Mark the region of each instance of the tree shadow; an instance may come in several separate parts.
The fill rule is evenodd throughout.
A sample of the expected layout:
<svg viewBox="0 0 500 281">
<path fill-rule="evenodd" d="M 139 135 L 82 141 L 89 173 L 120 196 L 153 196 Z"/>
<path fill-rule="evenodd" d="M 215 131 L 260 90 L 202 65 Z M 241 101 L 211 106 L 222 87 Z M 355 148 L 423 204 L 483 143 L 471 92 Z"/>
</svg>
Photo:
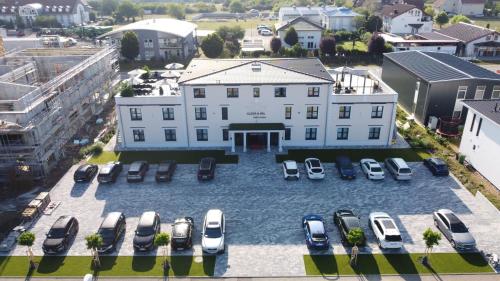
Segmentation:
<svg viewBox="0 0 500 281">
<path fill-rule="evenodd" d="M 351 266 L 355 273 L 359 275 L 373 275 L 378 277 L 379 278 L 375 280 L 380 280 L 380 270 L 377 262 L 373 255 L 374 254 L 358 254 L 356 264 L 351 264 Z M 372 279 L 370 280 L 374 280 L 376 279 Z"/>
<path fill-rule="evenodd" d="M 44 255 L 40 261 L 37 268 L 37 272 L 43 274 L 48 274 L 53 273 L 59 270 L 62 265 L 63 267 L 66 256 L 48 256 Z"/>
<path fill-rule="evenodd" d="M 463 259 L 468 263 L 475 266 L 480 267 L 484 266 L 488 266 L 488 263 L 484 258 L 479 252 L 458 252 L 462 259 Z"/>
<path fill-rule="evenodd" d="M 95 276 L 98 276 L 100 272 L 112 270 L 112 268 L 116 265 L 116 261 L 118 257 L 117 255 L 112 255 L 114 256 L 109 255 L 111 256 L 101 256 L 99 257 L 100 261 L 100 265 L 101 266 L 97 267 L 94 266 L 92 261 L 91 260 L 90 269 L 93 270 Z"/>
<path fill-rule="evenodd" d="M 413 274 L 415 275 L 420 274 L 419 273 L 413 261 L 408 253 L 398 253 L 400 254 L 392 253 L 383 253 L 384 256 L 395 271 L 399 274 Z"/>
<path fill-rule="evenodd" d="M 156 263 L 156 256 L 140 256 L 134 255 L 132 259 L 132 268 L 134 271 L 141 272 L 147 272 L 153 269 Z"/>
<path fill-rule="evenodd" d="M 175 276 L 188 276 L 191 269 L 192 264 L 193 260 L 193 256 L 171 256 L 170 259 L 170 268 Z"/>
<path fill-rule="evenodd" d="M 204 273 L 208 276 L 214 276 L 215 266 L 217 257 L 216 256 L 208 255 L 204 255 L 202 256 L 203 260 L 203 267 Z"/>
<path fill-rule="evenodd" d="M 339 277 L 339 271 L 337 261 L 335 255 L 310 255 L 311 259 L 319 272 L 320 272 L 323 277 Z"/>
<path fill-rule="evenodd" d="M 74 183 L 74 184 L 71 190 L 70 195 L 72 197 L 81 197 L 87 190 L 91 184 L 93 182 L 86 182 L 82 183 Z"/>
</svg>

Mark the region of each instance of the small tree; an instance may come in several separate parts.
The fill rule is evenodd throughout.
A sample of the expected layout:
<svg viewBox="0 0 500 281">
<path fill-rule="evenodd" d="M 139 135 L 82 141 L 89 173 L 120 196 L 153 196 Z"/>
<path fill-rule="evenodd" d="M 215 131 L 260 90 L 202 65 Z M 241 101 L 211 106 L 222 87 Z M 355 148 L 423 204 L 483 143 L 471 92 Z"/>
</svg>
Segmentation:
<svg viewBox="0 0 500 281">
<path fill-rule="evenodd" d="M 423 264 L 428 264 L 428 257 L 429 259 L 431 253 L 434 246 L 439 245 L 439 241 L 441 240 L 441 234 L 438 232 L 433 231 L 431 228 L 427 228 L 423 233 L 423 238 L 425 242 L 426 246 L 425 256 L 423 260 Z"/>
<path fill-rule="evenodd" d="M 435 11 L 433 7 L 431 6 L 426 6 L 424 10 L 425 13 L 433 18 L 434 18 L 435 14 Z"/>
<path fill-rule="evenodd" d="M 168 246 L 170 242 L 170 237 L 168 233 L 162 232 L 155 236 L 154 245 L 158 247 L 163 247 L 163 254 L 164 260 L 163 262 L 164 268 L 167 268 L 168 266 L 167 256 Z"/>
<path fill-rule="evenodd" d="M 353 248 L 351 254 L 351 263 L 356 264 L 357 262 L 357 256 L 359 251 L 358 246 L 358 245 L 362 243 L 364 238 L 364 233 L 362 229 L 360 228 L 354 228 L 349 231 L 349 232 L 347 236 L 347 239 L 349 243 L 353 245 Z"/>
<path fill-rule="evenodd" d="M 280 49 L 282 45 L 280 39 L 276 37 L 273 37 L 270 42 L 270 47 L 272 51 L 272 52 L 276 54 Z"/>
<path fill-rule="evenodd" d="M 242 3 L 238 0 L 234 0 L 230 2 L 229 8 L 231 13 L 243 13 L 245 12 L 245 8 Z"/>
<path fill-rule="evenodd" d="M 25 23 L 22 17 L 18 15 L 16 15 L 16 25 L 17 29 L 24 29 L 25 27 Z"/>
<path fill-rule="evenodd" d="M 333 36 L 329 36 L 329 37 L 323 37 L 320 43 L 320 49 L 322 53 L 331 56 L 335 55 L 336 43 L 336 42 Z"/>
<path fill-rule="evenodd" d="M 123 37 L 121 40 L 121 55 L 130 60 L 134 59 L 138 56 L 139 52 L 139 42 L 137 36 L 134 32 L 130 31 L 124 33 Z"/>
<path fill-rule="evenodd" d="M 96 234 L 92 234 L 85 237 L 87 249 L 91 250 L 91 254 L 93 258 L 93 264 L 95 268 L 101 267 L 100 266 L 100 261 L 99 256 L 98 249 L 102 246 L 103 242 L 102 236 L 100 234 L 94 233 Z"/>
<path fill-rule="evenodd" d="M 18 245 L 25 246 L 27 247 L 27 255 L 29 260 L 30 268 L 31 269 L 35 268 L 34 256 L 32 251 L 32 247 L 34 243 L 35 239 L 35 237 L 34 233 L 26 231 L 21 234 L 18 238 L 17 243 L 18 241 Z"/>
<path fill-rule="evenodd" d="M 218 34 L 214 33 L 213 33 L 204 38 L 201 44 L 201 48 L 203 52 L 207 57 L 211 58 L 215 58 L 221 55 L 223 48 L 224 43 L 222 39 Z"/>
<path fill-rule="evenodd" d="M 126 83 L 123 83 L 121 88 L 120 95 L 122 97 L 133 97 L 134 95 L 134 91 L 132 86 Z"/>
<path fill-rule="evenodd" d="M 437 25 L 438 24 L 440 28 L 444 25 L 448 23 L 449 21 L 448 15 L 447 15 L 445 11 L 441 12 L 435 17 L 435 21 Z"/>
<path fill-rule="evenodd" d="M 384 38 L 380 36 L 376 33 L 375 32 L 372 36 L 368 45 L 368 52 L 374 55 L 380 55 L 384 52 L 385 48 L 385 42 Z"/>
<path fill-rule="evenodd" d="M 285 32 L 284 42 L 290 46 L 293 46 L 298 43 L 298 35 L 296 31 L 293 27 L 291 27 Z"/>
<path fill-rule="evenodd" d="M 149 67 L 146 65 L 145 64 L 142 68 L 142 70 L 143 70 L 146 72 L 141 75 L 141 79 L 149 79 L 151 75 L 151 71 Z"/>
<path fill-rule="evenodd" d="M 367 19 L 365 25 L 365 30 L 372 32 L 380 31 L 382 27 L 383 23 L 382 19 L 378 16 L 374 15 L 370 15 Z"/>
<path fill-rule="evenodd" d="M 459 14 L 461 15 L 456 15 L 451 18 L 450 22 L 453 24 L 455 24 L 461 22 L 467 23 L 471 23 L 471 20 L 467 17 L 464 15 Z"/>
<path fill-rule="evenodd" d="M 126 20 L 129 21 L 131 17 L 132 18 L 136 17 L 139 13 L 139 9 L 138 8 L 135 4 L 128 0 L 126 0 L 120 3 L 118 7 L 118 14 L 128 19 Z"/>
</svg>

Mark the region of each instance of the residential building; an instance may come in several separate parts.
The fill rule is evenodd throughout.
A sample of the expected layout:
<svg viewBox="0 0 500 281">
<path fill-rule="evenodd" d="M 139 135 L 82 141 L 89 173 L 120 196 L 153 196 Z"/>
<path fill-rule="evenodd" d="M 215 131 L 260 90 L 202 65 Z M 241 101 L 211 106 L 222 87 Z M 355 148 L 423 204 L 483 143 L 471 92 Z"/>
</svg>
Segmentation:
<svg viewBox="0 0 500 281">
<path fill-rule="evenodd" d="M 466 23 L 461 22 L 439 30 L 429 33 L 424 33 L 418 34 L 420 37 L 431 40 L 439 40 L 454 39 L 460 41 L 457 50 L 456 55 L 464 57 L 469 57 L 485 59 L 492 59 L 497 60 L 500 56 L 500 44 L 499 33 L 494 30 Z"/>
<path fill-rule="evenodd" d="M 291 26 L 296 30 L 298 37 L 298 41 L 301 46 L 306 49 L 311 50 L 318 49 L 320 45 L 322 34 L 323 28 L 319 25 L 303 17 L 298 17 L 286 22 L 280 22 L 276 24 L 276 31 L 278 35 L 282 42 L 282 46 L 291 47 L 284 40 L 287 31 Z"/>
<path fill-rule="evenodd" d="M 421 32 L 431 32 L 433 23 L 432 17 L 426 14 L 420 9 L 413 5 L 405 4 L 392 4 L 390 5 L 385 5 L 382 10 L 383 30 L 385 32 L 396 34 L 415 34 Z"/>
<path fill-rule="evenodd" d="M 37 16 L 54 16 L 63 27 L 68 27 L 77 25 L 81 25 L 89 22 L 89 15 L 91 8 L 85 0 L 3 0 L 0 4 L 0 19 L 7 22 L 11 21 L 16 22 L 16 16 L 20 16 L 26 24 L 30 25 L 35 21 Z"/>
<path fill-rule="evenodd" d="M 391 44 L 393 47 L 394 51 L 404 51 L 413 50 L 422 51 L 439 52 L 449 54 L 455 54 L 456 52 L 459 41 L 451 38 L 445 39 L 438 39 L 432 40 L 419 37 L 418 34 L 414 35 L 402 36 L 397 35 L 388 33 L 379 33 L 380 36 L 384 38 L 385 42 Z"/>
<path fill-rule="evenodd" d="M 118 76 L 117 50 L 110 48 L 79 48 L 51 49 L 30 49 L 8 54 L 0 59 L 0 182 L 8 181 L 11 172 L 22 166 L 22 171 L 28 171 L 36 180 L 43 180 L 65 153 L 64 145 L 69 142 L 76 133 L 87 125 L 88 120 L 99 114 L 110 95 L 113 84 Z"/>
<path fill-rule="evenodd" d="M 193 57 L 197 49 L 196 37 L 195 33 L 196 25 L 186 21 L 165 18 L 163 19 L 151 19 L 139 21 L 120 27 L 100 36 L 99 38 L 108 38 L 111 44 L 119 48 L 121 44 L 121 40 L 125 32 L 132 31 L 137 35 L 139 42 L 139 51 L 138 60 L 149 60 L 153 59 L 160 60 L 180 62 L 186 62 Z"/>
<path fill-rule="evenodd" d="M 483 16 L 483 13 L 485 5 L 485 0 L 438 0 L 434 2 L 433 7 L 439 12 L 443 11 L 449 14 L 454 15 L 460 14 L 468 16 Z"/>
<path fill-rule="evenodd" d="M 460 144 L 459 153 L 465 156 L 465 160 L 469 163 L 480 173 L 493 184 L 496 188 L 500 189 L 500 173 L 497 171 L 500 166 L 500 140 L 500 98 L 493 100 L 463 100 L 464 107 L 468 109 L 468 115 L 464 127 Z"/>
<path fill-rule="evenodd" d="M 281 7 L 278 14 L 279 18 L 278 19 L 279 24 L 291 21 L 299 17 L 304 18 L 321 26 L 326 29 L 335 30 L 344 30 L 351 31 L 355 30 L 354 22 L 354 18 L 359 15 L 350 9 L 345 7 L 325 6 L 319 6 L 313 7 L 309 6 L 305 7 L 299 7 L 294 6 L 290 7 Z"/>
<path fill-rule="evenodd" d="M 190 148 L 220 147 L 228 149 L 245 151 L 249 148 L 262 148 L 270 151 L 273 147 L 279 151 L 284 147 L 366 146 L 377 147 L 388 147 L 393 141 L 397 94 L 367 70 L 350 71 L 343 68 L 329 74 L 319 60 L 315 58 L 282 58 L 278 59 L 193 59 L 178 81 L 160 80 L 154 82 L 146 94 L 139 92 L 133 97 L 115 97 L 118 126 L 118 148 L 123 150 L 144 149 L 165 149 L 177 147 Z M 334 78 L 337 82 L 334 88 Z"/>
<path fill-rule="evenodd" d="M 500 91 L 500 75 L 452 55 L 442 53 L 415 51 L 385 53 L 382 69 L 382 80 L 399 93 L 398 102 L 406 111 L 414 115 L 415 120 L 426 125 L 430 116 L 439 117 L 452 117 L 465 119 L 467 111 L 463 109 L 461 101 L 465 99 L 487 99 L 498 98 Z"/>
</svg>

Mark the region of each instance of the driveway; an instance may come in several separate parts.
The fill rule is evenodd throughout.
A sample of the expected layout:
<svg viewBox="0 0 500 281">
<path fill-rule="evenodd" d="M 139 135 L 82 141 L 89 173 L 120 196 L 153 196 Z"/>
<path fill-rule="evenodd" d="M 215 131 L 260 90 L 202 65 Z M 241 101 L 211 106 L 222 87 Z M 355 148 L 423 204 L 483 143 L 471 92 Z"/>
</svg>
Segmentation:
<svg viewBox="0 0 500 281">
<path fill-rule="evenodd" d="M 133 255 L 132 242 L 135 228 L 142 211 L 153 210 L 159 212 L 162 220 L 162 230 L 170 231 L 170 225 L 176 217 L 193 216 L 195 223 L 194 250 L 182 254 L 201 255 L 201 226 L 204 214 L 211 208 L 219 208 L 225 212 L 227 223 L 227 254 L 217 257 L 216 276 L 235 277 L 254 276 L 305 276 L 302 255 L 310 253 L 305 246 L 301 222 L 302 215 L 313 213 L 323 215 L 327 223 L 326 227 L 334 249 L 326 252 L 345 253 L 346 249 L 340 243 L 338 232 L 332 221 L 332 213 L 336 208 L 350 207 L 359 213 L 368 238 L 368 246 L 362 251 L 380 253 L 372 233 L 368 228 L 368 214 L 373 211 L 383 211 L 392 215 L 401 231 L 405 243 L 404 252 L 424 252 L 425 246 L 421 238 L 423 231 L 428 227 L 434 228 L 431 213 L 438 208 L 449 208 L 455 211 L 470 227 L 478 242 L 479 248 L 499 253 L 500 224 L 498 211 L 488 202 L 473 196 L 451 177 L 434 177 L 419 163 L 410 163 L 416 176 L 409 182 L 398 182 L 390 178 L 380 182 L 373 182 L 366 179 L 358 168 L 358 179 L 351 181 L 340 180 L 332 164 L 326 164 L 327 175 L 324 181 L 311 181 L 303 177 L 298 181 L 283 181 L 280 164 L 275 163 L 273 154 L 261 152 L 250 152 L 241 155 L 239 164 L 217 165 L 215 181 L 199 183 L 196 178 L 197 165 L 179 165 L 171 183 L 157 184 L 154 180 L 155 164 L 150 170 L 144 183 L 127 184 L 124 171 L 115 184 L 107 185 L 98 184 L 96 180 L 89 184 L 74 184 L 72 177 L 77 166 L 72 167 L 51 192 L 51 201 L 61 201 L 61 205 L 49 216 L 42 216 L 32 230 L 36 235 L 34 250 L 36 255 L 42 255 L 41 246 L 45 234 L 60 215 L 75 215 L 80 223 L 80 231 L 67 255 L 90 255 L 85 246 L 84 237 L 96 231 L 103 217 L 111 211 L 123 211 L 127 217 L 127 231 L 122 243 L 118 247 L 118 255 Z M 434 252 L 452 252 L 453 248 L 444 239 Z M 13 255 L 25 255 L 25 248 L 19 247 L 14 250 Z M 305 172 L 301 165 L 301 177 Z"/>
</svg>

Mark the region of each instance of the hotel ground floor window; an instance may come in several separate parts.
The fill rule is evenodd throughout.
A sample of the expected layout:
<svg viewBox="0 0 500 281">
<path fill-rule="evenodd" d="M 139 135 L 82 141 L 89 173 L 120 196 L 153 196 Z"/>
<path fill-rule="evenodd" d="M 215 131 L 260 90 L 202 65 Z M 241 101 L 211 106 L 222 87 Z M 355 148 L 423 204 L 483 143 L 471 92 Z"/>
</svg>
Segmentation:
<svg viewBox="0 0 500 281">
<path fill-rule="evenodd" d="M 284 140 L 291 140 L 291 128 L 285 128 Z"/>
<path fill-rule="evenodd" d="M 197 141 L 208 141 L 208 129 L 196 129 L 197 137 Z"/>
<path fill-rule="evenodd" d="M 229 130 L 227 129 L 222 129 L 223 141 L 228 141 L 229 139 Z"/>
<path fill-rule="evenodd" d="M 144 129 L 133 129 L 133 137 L 135 142 L 144 142 L 145 140 Z"/>
<path fill-rule="evenodd" d="M 370 127 L 369 130 L 369 139 L 372 140 L 376 140 L 380 138 L 381 127 Z"/>
<path fill-rule="evenodd" d="M 176 130 L 174 129 L 165 129 L 165 141 L 176 141 Z"/>
<path fill-rule="evenodd" d="M 337 140 L 346 140 L 348 139 L 349 129 L 350 128 L 337 128 Z"/>
<path fill-rule="evenodd" d="M 306 128 L 306 134 L 305 139 L 308 140 L 316 140 L 317 136 L 317 128 Z"/>
</svg>

